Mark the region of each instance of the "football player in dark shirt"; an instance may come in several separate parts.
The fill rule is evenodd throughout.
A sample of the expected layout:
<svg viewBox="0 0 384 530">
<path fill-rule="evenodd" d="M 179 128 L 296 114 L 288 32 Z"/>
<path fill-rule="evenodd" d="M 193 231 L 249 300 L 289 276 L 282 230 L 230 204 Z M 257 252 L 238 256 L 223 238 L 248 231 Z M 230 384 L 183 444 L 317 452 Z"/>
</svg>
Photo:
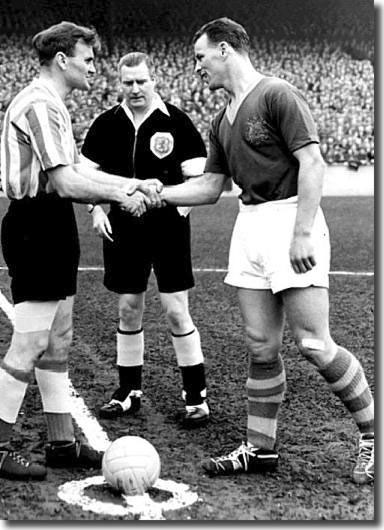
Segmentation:
<svg viewBox="0 0 384 530">
<path fill-rule="evenodd" d="M 228 177 L 232 177 L 241 189 L 238 215 L 232 237 L 226 283 L 236 286 L 249 349 L 249 367 L 247 383 L 248 407 L 247 442 L 229 454 L 210 459 L 202 465 L 210 475 L 276 470 L 278 459 L 276 444 L 277 419 L 286 384 L 283 360 L 280 355 L 285 319 L 289 324 L 299 352 L 315 365 L 332 390 L 341 400 L 351 414 L 360 433 L 358 458 L 353 471 L 353 480 L 358 483 L 372 482 L 374 477 L 374 407 L 372 395 L 361 364 L 354 355 L 333 341 L 329 329 L 328 275 L 330 262 L 330 249 L 328 229 L 320 205 L 325 164 L 321 155 L 316 127 L 305 99 L 295 87 L 281 79 L 264 76 L 253 67 L 249 55 L 250 39 L 242 26 L 226 17 L 206 23 L 194 36 L 195 70 L 213 91 L 223 87 L 228 93 L 228 104 L 214 119 L 211 127 L 209 152 L 204 175 L 182 185 L 164 188 L 160 196 L 169 204 L 188 205 L 209 203 L 217 200 Z"/>
</svg>

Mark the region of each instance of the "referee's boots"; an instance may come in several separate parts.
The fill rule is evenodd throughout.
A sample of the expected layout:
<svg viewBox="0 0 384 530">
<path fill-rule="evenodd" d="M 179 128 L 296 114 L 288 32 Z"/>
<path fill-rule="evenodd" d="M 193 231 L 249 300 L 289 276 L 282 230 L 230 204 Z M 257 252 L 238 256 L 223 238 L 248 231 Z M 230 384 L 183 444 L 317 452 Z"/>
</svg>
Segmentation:
<svg viewBox="0 0 384 530">
<path fill-rule="evenodd" d="M 187 428 L 192 428 L 204 425 L 209 421 L 210 415 L 208 404 L 206 400 L 206 389 L 204 389 L 200 392 L 196 393 L 190 393 L 183 390 L 182 392 L 182 396 L 186 403 L 185 408 L 185 412 L 182 419 L 182 425 Z"/>
<path fill-rule="evenodd" d="M 121 388 L 114 392 L 110 401 L 99 409 L 99 417 L 105 419 L 114 419 L 123 416 L 136 414 L 140 410 L 142 391 L 140 390 L 131 390 L 127 396 L 123 396 Z"/>
</svg>

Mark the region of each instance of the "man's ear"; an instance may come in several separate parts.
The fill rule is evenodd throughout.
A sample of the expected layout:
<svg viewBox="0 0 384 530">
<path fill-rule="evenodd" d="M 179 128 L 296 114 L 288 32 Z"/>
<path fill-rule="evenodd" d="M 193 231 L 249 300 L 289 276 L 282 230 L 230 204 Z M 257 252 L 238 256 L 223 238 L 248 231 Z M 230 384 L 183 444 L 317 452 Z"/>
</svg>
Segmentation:
<svg viewBox="0 0 384 530">
<path fill-rule="evenodd" d="M 227 56 L 229 48 L 229 46 L 227 42 L 223 41 L 219 43 L 219 46 L 220 52 L 223 57 Z"/>
<path fill-rule="evenodd" d="M 63 52 L 57 52 L 56 56 L 55 57 L 57 63 L 60 69 L 65 70 L 66 70 L 67 66 L 67 57 L 65 53 Z"/>
</svg>

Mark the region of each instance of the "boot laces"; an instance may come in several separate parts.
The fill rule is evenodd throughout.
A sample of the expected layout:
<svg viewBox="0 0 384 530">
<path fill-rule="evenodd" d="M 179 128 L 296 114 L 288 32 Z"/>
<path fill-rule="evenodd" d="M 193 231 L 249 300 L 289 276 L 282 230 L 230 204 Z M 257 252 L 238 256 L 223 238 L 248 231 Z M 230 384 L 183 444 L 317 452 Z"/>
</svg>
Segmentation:
<svg viewBox="0 0 384 530">
<path fill-rule="evenodd" d="M 227 455 L 211 459 L 218 467 L 225 468 L 222 463 L 226 462 L 231 461 L 233 466 L 235 470 L 243 467 L 246 472 L 248 468 L 249 457 L 252 456 L 253 458 L 255 448 L 249 445 L 243 441 L 241 445 L 236 449 Z M 243 464 L 240 459 L 242 456 Z"/>
<path fill-rule="evenodd" d="M 18 453 L 14 451 L 10 451 L 8 454 L 9 457 L 18 464 L 24 467 L 29 467 L 30 463 L 24 457 Z"/>
<path fill-rule="evenodd" d="M 366 472 L 368 472 L 368 468 L 373 464 L 374 458 L 374 439 L 361 439 L 359 449 L 359 453 L 358 458 L 361 466 L 365 468 Z"/>
</svg>

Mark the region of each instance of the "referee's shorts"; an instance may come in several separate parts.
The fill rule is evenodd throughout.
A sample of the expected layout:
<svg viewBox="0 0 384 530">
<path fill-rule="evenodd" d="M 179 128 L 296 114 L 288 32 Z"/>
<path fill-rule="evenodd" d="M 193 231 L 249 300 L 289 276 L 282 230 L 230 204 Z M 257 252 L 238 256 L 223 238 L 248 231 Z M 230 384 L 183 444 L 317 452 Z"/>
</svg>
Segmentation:
<svg viewBox="0 0 384 530">
<path fill-rule="evenodd" d="M 63 299 L 76 293 L 77 275 L 80 253 L 78 233 L 73 206 L 70 200 L 61 198 L 56 194 L 39 193 L 35 198 L 26 197 L 20 200 L 12 200 L 2 223 L 1 238 L 2 250 L 11 279 L 11 291 L 14 304 L 26 301 L 51 301 Z"/>
<path fill-rule="evenodd" d="M 312 234 L 316 264 L 311 270 L 304 273 L 296 273 L 292 267 L 289 254 L 297 212 L 297 196 L 288 199 L 273 201 L 256 205 L 240 205 L 232 236 L 229 257 L 228 273 L 224 281 L 228 284 L 240 288 L 270 290 L 275 293 L 291 288 L 300 288 L 314 286 L 329 288 L 330 250 L 329 231 L 321 208 L 319 208 L 315 218 Z"/>
<path fill-rule="evenodd" d="M 159 291 L 165 293 L 169 293 L 187 290 L 194 286 L 194 282 L 191 258 L 190 226 L 189 217 L 181 216 L 175 207 L 171 206 L 149 211 L 139 218 L 112 208 L 109 214 L 112 231 L 113 243 L 107 240 L 103 241 L 105 275 L 104 284 L 108 290 L 121 294 L 137 294 L 146 291 L 151 270 L 153 270 L 156 277 Z"/>
</svg>

